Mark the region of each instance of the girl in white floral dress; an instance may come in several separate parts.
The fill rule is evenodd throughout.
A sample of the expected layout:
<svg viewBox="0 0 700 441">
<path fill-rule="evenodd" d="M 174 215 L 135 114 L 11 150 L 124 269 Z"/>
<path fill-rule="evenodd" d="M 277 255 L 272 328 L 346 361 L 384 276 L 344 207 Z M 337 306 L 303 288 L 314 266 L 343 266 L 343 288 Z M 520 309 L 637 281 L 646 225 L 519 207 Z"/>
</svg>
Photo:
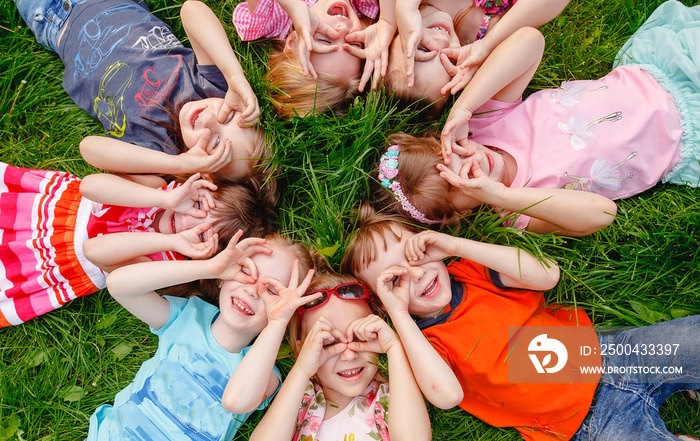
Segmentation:
<svg viewBox="0 0 700 441">
<path fill-rule="evenodd" d="M 297 310 L 288 327 L 290 344 L 297 358 L 272 405 L 251 436 L 251 441 L 268 440 L 334 441 L 339 440 L 427 440 L 431 438 L 430 424 L 424 401 L 416 383 L 402 345 L 397 335 L 385 321 L 372 313 L 367 287 L 352 277 L 332 274 L 323 274 L 313 281 L 305 295 L 316 297 Z M 383 377 L 378 368 L 377 353 L 386 353 L 391 384 Z"/>
</svg>

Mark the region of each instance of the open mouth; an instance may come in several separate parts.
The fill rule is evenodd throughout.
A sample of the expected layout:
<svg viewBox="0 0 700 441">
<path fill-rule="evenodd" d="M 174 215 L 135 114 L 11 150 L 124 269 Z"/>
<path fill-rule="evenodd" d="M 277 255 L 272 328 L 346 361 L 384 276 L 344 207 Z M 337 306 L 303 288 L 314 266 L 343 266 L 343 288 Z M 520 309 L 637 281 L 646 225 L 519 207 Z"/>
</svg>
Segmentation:
<svg viewBox="0 0 700 441">
<path fill-rule="evenodd" d="M 201 113 L 204 109 L 199 109 L 193 113 L 190 119 L 190 121 L 192 129 L 196 128 L 195 127 L 196 122 L 198 119 Z"/>
<path fill-rule="evenodd" d="M 236 310 L 245 315 L 251 316 L 255 314 L 254 313 L 246 303 L 236 298 L 232 298 L 232 306 L 234 310 Z"/>
<path fill-rule="evenodd" d="M 448 26 L 444 24 L 440 23 L 437 23 L 429 27 L 429 29 L 434 29 L 439 31 L 448 35 L 450 35 L 450 31 Z"/>
<path fill-rule="evenodd" d="M 171 230 L 172 234 L 176 234 L 177 233 L 176 229 L 175 218 L 175 213 L 173 213 L 170 218 Z"/>
<path fill-rule="evenodd" d="M 335 3 L 327 10 L 327 14 L 334 17 L 339 18 L 343 18 L 347 19 L 348 17 L 348 11 L 347 6 L 341 3 Z"/>
<path fill-rule="evenodd" d="M 364 369 L 363 367 L 357 367 L 359 368 L 350 369 L 338 372 L 337 374 L 345 379 L 352 379 L 355 377 L 360 375 Z"/>
<path fill-rule="evenodd" d="M 440 286 L 437 276 L 425 289 L 421 295 L 421 297 L 433 297 L 437 292 Z"/>
</svg>

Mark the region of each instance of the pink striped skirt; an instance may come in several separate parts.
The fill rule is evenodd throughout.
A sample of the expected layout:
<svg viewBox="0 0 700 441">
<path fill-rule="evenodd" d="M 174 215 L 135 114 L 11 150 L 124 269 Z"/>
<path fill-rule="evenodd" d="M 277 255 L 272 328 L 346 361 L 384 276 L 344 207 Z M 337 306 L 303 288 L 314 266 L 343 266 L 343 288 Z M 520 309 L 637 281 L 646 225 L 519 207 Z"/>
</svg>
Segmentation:
<svg viewBox="0 0 700 441">
<path fill-rule="evenodd" d="M 84 258 L 81 247 L 87 238 L 87 226 L 92 204 L 89 200 L 83 199 L 79 191 L 80 179 L 70 173 L 18 168 L 0 162 L 0 327 L 19 324 L 45 313 L 56 309 L 74 298 L 92 293 L 104 287 L 105 274 Z"/>
</svg>

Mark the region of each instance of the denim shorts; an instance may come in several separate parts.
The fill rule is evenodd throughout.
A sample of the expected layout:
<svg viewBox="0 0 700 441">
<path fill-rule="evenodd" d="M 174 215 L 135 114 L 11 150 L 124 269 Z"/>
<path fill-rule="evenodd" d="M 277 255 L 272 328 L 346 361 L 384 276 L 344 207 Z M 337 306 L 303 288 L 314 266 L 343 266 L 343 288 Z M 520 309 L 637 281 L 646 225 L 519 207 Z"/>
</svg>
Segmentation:
<svg viewBox="0 0 700 441">
<path fill-rule="evenodd" d="M 14 0 L 20 14 L 25 22 L 35 35 L 37 40 L 40 44 L 57 53 L 57 42 L 60 32 L 73 8 L 77 5 L 82 3 L 87 0 Z"/>
<path fill-rule="evenodd" d="M 659 407 L 674 392 L 700 388 L 700 315 L 660 323 L 655 325 L 622 330 L 609 334 L 598 334 L 600 345 L 613 350 L 616 354 L 603 356 L 603 367 L 607 372 L 601 376 L 599 387 L 586 419 L 572 439 L 576 441 L 624 441 L 679 440 L 669 432 L 659 414 Z M 611 373 L 616 368 L 647 367 L 636 372 Z M 666 372 L 657 372 L 657 368 L 668 368 Z M 656 348 L 661 348 L 662 355 L 658 355 Z M 673 368 L 682 367 L 682 373 Z M 648 353 L 652 351 L 656 353 L 652 356 Z"/>
</svg>

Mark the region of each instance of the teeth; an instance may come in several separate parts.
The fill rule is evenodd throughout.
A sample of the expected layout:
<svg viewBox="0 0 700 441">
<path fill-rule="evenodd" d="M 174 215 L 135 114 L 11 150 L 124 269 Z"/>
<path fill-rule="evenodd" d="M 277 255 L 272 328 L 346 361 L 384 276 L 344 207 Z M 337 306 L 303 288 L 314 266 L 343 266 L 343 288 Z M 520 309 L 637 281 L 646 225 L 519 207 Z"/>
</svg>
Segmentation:
<svg viewBox="0 0 700 441">
<path fill-rule="evenodd" d="M 434 279 L 431 283 L 424 291 L 422 295 L 427 295 L 432 294 L 432 290 L 433 292 L 437 285 L 437 279 Z"/>
<path fill-rule="evenodd" d="M 354 375 L 356 375 L 361 372 L 363 368 L 355 368 L 357 369 L 352 369 L 340 372 L 337 374 L 343 377 L 350 377 Z"/>
<path fill-rule="evenodd" d="M 248 315 L 254 315 L 253 311 L 242 303 L 242 302 L 235 298 L 233 298 L 232 301 L 233 305 L 239 310 L 247 314 Z"/>
</svg>

